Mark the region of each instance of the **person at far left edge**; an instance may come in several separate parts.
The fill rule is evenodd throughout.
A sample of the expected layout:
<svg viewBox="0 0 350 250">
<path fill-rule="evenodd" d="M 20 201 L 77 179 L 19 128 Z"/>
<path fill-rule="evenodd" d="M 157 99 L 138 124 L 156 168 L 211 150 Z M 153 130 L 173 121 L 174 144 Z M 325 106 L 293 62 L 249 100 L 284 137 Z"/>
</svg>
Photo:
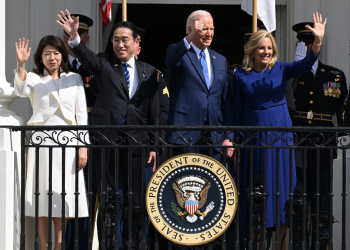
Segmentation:
<svg viewBox="0 0 350 250">
<path fill-rule="evenodd" d="M 83 81 L 88 113 L 88 117 L 90 118 L 90 114 L 96 100 L 96 96 L 98 91 L 96 81 L 92 74 L 85 68 L 81 64 L 68 45 L 69 36 L 64 30 L 64 40 L 67 45 L 68 54 L 68 61 L 67 65 L 70 70 L 71 71 L 80 75 Z M 88 17 L 84 15 L 78 14 L 72 14 L 72 19 L 79 15 L 79 25 L 78 32 L 81 38 L 81 41 L 86 45 L 89 41 L 89 29 L 93 24 L 93 20 Z M 78 223 L 78 241 L 79 249 L 88 249 L 88 217 L 84 218 L 79 218 Z M 66 248 L 68 250 L 74 250 L 75 232 L 75 219 L 69 219 L 67 223 L 66 234 L 65 232 Z M 97 189 L 96 184 L 94 169 L 92 169 L 92 191 L 93 195 L 91 204 L 89 204 L 89 211 L 91 207 L 90 206 L 95 207 Z M 88 180 L 88 174 L 89 170 L 88 165 L 83 169 L 85 182 L 87 186 L 86 189 L 88 190 L 89 185 Z"/>
<path fill-rule="evenodd" d="M 98 91 L 98 87 L 96 83 L 96 80 L 92 74 L 83 66 L 81 64 L 78 59 L 74 54 L 69 45 L 67 47 L 69 54 L 69 58 L 68 67 L 72 72 L 77 73 L 81 76 L 83 81 L 87 104 L 89 115 L 89 117 L 95 103 Z M 93 20 L 85 15 L 77 14 L 71 14 L 72 19 L 75 19 L 75 17 L 79 16 L 79 24 L 78 33 L 80 37 L 82 42 L 86 45 L 89 41 L 90 38 L 89 33 L 89 29 L 93 24 Z M 64 30 L 64 40 L 68 45 L 69 36 Z"/>
</svg>

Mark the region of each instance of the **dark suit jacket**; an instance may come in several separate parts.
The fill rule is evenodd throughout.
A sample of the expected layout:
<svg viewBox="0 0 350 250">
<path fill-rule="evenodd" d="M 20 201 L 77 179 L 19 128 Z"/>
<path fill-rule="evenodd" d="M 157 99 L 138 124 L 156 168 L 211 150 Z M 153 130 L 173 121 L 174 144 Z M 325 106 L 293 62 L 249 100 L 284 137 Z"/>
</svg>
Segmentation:
<svg viewBox="0 0 350 250">
<path fill-rule="evenodd" d="M 126 125 L 159 125 L 159 100 L 157 76 L 156 69 L 152 66 L 146 63 L 136 60 L 135 62 L 139 78 L 138 86 L 135 94 L 130 100 L 128 92 L 126 80 L 121 62 L 114 54 L 110 54 L 100 53 L 97 55 L 85 47 L 82 41 L 78 46 L 72 49 L 73 52 L 85 68 L 94 75 L 98 84 L 98 95 L 93 109 L 91 113 L 90 121 L 91 125 L 120 125 L 126 115 Z M 138 135 L 135 135 L 137 140 L 149 145 L 148 133 L 142 133 Z M 106 135 L 109 140 L 119 143 L 117 134 L 113 131 L 109 131 Z M 101 137 L 97 137 L 97 143 L 107 143 Z M 134 153 L 141 154 L 141 148 L 132 150 Z M 135 145 L 135 142 L 129 138 L 128 145 Z"/>
<path fill-rule="evenodd" d="M 218 126 L 233 125 L 233 102 L 232 95 L 229 89 L 228 84 L 227 62 L 225 57 L 208 48 L 212 67 L 214 72 L 212 85 L 209 90 L 207 87 L 200 62 L 193 48 L 187 49 L 184 44 L 183 39 L 176 44 L 170 45 L 167 50 L 167 54 L 165 62 L 169 70 L 170 76 L 169 91 L 171 96 L 170 101 L 168 124 L 173 125 L 199 126 L 204 125 L 207 111 L 209 115 L 209 124 L 212 126 Z M 188 141 L 190 137 L 195 141 L 201 133 L 197 131 L 192 131 L 189 133 L 180 133 Z M 167 138 L 170 143 L 182 144 L 184 142 L 172 139 L 180 136 L 175 133 L 169 134 Z M 215 133 L 211 134 L 214 144 L 222 139 L 223 134 L 219 132 Z"/>
</svg>

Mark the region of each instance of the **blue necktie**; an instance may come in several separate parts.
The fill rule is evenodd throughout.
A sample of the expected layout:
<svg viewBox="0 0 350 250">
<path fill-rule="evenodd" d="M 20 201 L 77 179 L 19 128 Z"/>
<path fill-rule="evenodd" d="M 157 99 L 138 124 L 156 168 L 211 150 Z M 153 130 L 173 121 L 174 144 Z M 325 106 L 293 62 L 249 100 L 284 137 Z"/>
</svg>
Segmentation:
<svg viewBox="0 0 350 250">
<path fill-rule="evenodd" d="M 128 70 L 128 66 L 130 66 L 126 63 L 122 63 L 125 76 L 127 84 L 128 94 L 129 96 L 130 84 L 130 75 Z M 125 116 L 121 123 L 121 125 L 125 124 L 126 123 L 126 119 L 127 115 L 126 113 Z"/>
<path fill-rule="evenodd" d="M 128 70 L 128 66 L 130 66 L 126 63 L 121 63 L 123 64 L 123 68 L 127 84 L 128 92 L 129 94 L 130 88 L 130 75 Z"/>
<path fill-rule="evenodd" d="M 210 84 L 209 77 L 208 68 L 205 56 L 204 51 L 201 51 L 200 54 L 200 58 L 202 70 L 204 75 L 205 79 L 208 89 L 210 88 Z"/>
</svg>

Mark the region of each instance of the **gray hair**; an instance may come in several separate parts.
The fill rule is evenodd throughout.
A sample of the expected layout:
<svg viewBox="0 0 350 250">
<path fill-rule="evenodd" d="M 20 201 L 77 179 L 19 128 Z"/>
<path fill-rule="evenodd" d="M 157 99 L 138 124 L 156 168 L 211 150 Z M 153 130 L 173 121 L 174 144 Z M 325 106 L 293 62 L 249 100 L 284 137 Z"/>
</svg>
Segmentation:
<svg viewBox="0 0 350 250">
<path fill-rule="evenodd" d="M 197 10 L 193 12 L 188 16 L 186 26 L 186 34 L 190 33 L 188 31 L 188 30 L 189 25 L 192 29 L 194 25 L 194 22 L 199 18 L 197 17 L 204 16 L 211 16 L 211 15 L 208 11 L 202 10 Z"/>
</svg>

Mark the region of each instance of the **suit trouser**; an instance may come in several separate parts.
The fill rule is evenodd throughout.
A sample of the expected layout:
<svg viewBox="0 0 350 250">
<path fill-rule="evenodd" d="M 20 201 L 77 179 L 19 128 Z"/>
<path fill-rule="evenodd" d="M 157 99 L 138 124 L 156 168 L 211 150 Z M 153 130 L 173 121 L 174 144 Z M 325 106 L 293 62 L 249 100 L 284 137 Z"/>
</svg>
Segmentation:
<svg viewBox="0 0 350 250">
<path fill-rule="evenodd" d="M 128 240 L 128 222 L 125 215 L 125 209 L 129 207 L 128 201 L 129 183 L 129 170 L 131 170 L 132 177 L 130 185 L 132 196 L 132 208 L 141 208 L 142 202 L 142 156 L 130 152 L 130 166 L 129 163 L 129 150 L 121 148 L 119 150 L 119 160 L 117 158 L 115 149 L 106 148 L 104 157 L 102 155 L 100 149 L 95 149 L 93 157 L 97 182 L 97 187 L 99 198 L 99 204 L 101 208 L 101 191 L 106 193 L 106 189 L 102 189 L 102 156 L 104 159 L 105 173 L 105 182 L 104 187 L 106 188 L 110 186 L 114 193 L 117 187 L 115 185 L 116 171 L 119 171 L 120 179 L 122 178 L 123 186 L 123 240 Z M 101 233 L 101 227 L 105 226 L 105 222 L 101 221 L 101 217 L 99 212 L 98 219 L 98 235 L 101 243 L 102 236 Z M 138 231 L 141 238 L 143 236 L 143 231 L 142 229 Z"/>
</svg>

